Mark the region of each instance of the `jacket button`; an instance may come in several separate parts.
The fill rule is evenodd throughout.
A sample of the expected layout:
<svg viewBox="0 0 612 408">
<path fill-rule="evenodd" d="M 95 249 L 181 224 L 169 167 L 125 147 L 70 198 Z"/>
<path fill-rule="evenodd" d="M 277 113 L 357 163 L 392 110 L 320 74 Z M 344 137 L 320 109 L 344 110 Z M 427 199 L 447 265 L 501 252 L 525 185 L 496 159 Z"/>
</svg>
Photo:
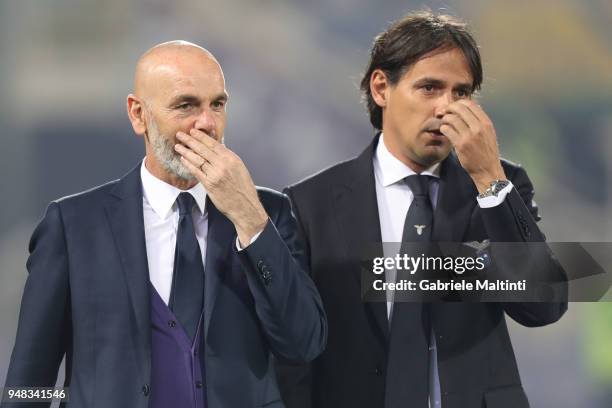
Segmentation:
<svg viewBox="0 0 612 408">
<path fill-rule="evenodd" d="M 268 266 L 267 266 L 263 260 L 259 260 L 257 263 L 257 267 L 260 273 L 260 275 L 263 280 L 265 286 L 267 286 L 270 284 L 272 276 L 272 272 Z"/>
<path fill-rule="evenodd" d="M 200 381 L 196 381 L 195 385 L 197 389 L 198 388 L 199 389 L 203 387 L 203 383 Z"/>
<path fill-rule="evenodd" d="M 144 396 L 148 396 L 150 392 L 150 388 L 149 385 L 145 384 L 142 388 L 142 392 Z"/>
<path fill-rule="evenodd" d="M 265 286 L 269 286 L 271 282 L 272 279 L 271 272 L 267 270 L 261 274 Z"/>
<path fill-rule="evenodd" d="M 168 326 L 172 328 L 174 328 L 176 325 L 176 321 L 172 320 L 168 321 Z"/>
<path fill-rule="evenodd" d="M 383 373 L 383 369 L 378 366 L 377 366 L 374 371 L 374 372 L 377 376 L 381 376 Z"/>
</svg>

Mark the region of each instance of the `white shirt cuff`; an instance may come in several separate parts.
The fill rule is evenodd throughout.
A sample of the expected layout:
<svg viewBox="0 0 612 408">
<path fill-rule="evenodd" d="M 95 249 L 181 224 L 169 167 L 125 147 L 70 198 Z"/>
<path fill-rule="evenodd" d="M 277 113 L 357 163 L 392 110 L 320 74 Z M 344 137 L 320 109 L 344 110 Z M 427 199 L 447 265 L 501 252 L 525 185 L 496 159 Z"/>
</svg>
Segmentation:
<svg viewBox="0 0 612 408">
<path fill-rule="evenodd" d="M 513 186 L 512 182 L 508 181 L 508 185 L 501 190 L 499 192 L 497 196 L 489 196 L 482 198 L 477 197 L 477 201 L 480 208 L 490 208 L 495 207 L 499 205 L 504 202 L 506 195 L 512 190 Z"/>
<path fill-rule="evenodd" d="M 252 237 L 249 243 L 250 246 L 259 236 L 260 236 L 263 231 L 263 229 L 260 231 Z M 236 247 L 238 251 L 242 251 L 244 248 L 241 247 L 238 237 L 236 237 Z"/>
</svg>

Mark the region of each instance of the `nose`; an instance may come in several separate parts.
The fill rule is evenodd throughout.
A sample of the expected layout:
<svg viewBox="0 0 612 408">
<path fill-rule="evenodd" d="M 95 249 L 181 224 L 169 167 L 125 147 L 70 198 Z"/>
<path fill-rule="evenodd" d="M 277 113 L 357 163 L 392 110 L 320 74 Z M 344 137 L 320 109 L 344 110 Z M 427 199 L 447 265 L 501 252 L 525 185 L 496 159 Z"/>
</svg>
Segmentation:
<svg viewBox="0 0 612 408">
<path fill-rule="evenodd" d="M 435 117 L 440 119 L 444 116 L 445 110 L 450 103 L 454 102 L 454 97 L 451 91 L 445 92 L 441 94 L 439 98 L 436 100 L 436 104 L 434 109 L 434 113 Z"/>
<path fill-rule="evenodd" d="M 215 119 L 213 114 L 207 109 L 203 109 L 201 113 L 194 124 L 194 128 L 195 128 L 205 133 L 210 136 L 215 136 L 214 133 L 216 125 Z"/>
</svg>

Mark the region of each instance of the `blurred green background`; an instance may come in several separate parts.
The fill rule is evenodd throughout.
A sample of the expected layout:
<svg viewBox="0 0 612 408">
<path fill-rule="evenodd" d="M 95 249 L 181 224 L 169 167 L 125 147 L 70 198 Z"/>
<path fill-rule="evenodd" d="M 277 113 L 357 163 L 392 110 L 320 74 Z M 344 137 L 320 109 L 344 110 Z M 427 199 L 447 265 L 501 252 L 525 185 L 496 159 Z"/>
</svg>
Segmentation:
<svg viewBox="0 0 612 408">
<path fill-rule="evenodd" d="M 550 241 L 612 242 L 612 4 L 609 0 L 457 1 L 393 1 L 339 0 L 183 1 L 0 0 L 0 136 L 2 143 L 0 166 L 0 384 L 4 382 L 15 332 L 21 293 L 26 276 L 27 240 L 49 201 L 122 176 L 144 156 L 142 141 L 132 133 L 125 111 L 125 96 L 131 91 L 133 68 L 140 54 L 157 42 L 185 38 L 211 49 L 223 66 L 230 95 L 226 143 L 246 161 L 257 184 L 279 189 L 338 161 L 357 155 L 373 136 L 357 87 L 373 37 L 392 21 L 407 12 L 425 7 L 463 17 L 470 25 L 480 45 L 486 75 L 480 100 L 494 121 L 503 156 L 525 166 L 536 186 L 536 198 L 543 214 L 542 226 Z M 510 324 L 522 378 L 533 407 L 612 407 L 612 303 L 573 304 L 561 322 L 542 329 L 529 329 Z"/>
</svg>

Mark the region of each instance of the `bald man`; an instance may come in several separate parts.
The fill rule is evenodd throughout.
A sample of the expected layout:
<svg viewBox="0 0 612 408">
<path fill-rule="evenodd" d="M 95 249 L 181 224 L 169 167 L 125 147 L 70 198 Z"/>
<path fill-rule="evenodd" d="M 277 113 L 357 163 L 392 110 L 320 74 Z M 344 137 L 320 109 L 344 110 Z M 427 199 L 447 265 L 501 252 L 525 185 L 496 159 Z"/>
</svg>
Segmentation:
<svg viewBox="0 0 612 408">
<path fill-rule="evenodd" d="M 144 137 L 146 158 L 120 180 L 51 203 L 30 241 L 27 280 L 22 299 L 17 336 L 7 376 L 6 392 L 31 387 L 54 387 L 61 359 L 66 356 L 66 385 L 69 389 L 69 407 L 155 408 L 282 407 L 271 356 L 291 362 L 309 362 L 321 353 L 326 341 L 326 321 L 319 295 L 305 270 L 304 249 L 296 234 L 296 224 L 287 198 L 280 193 L 255 186 L 242 160 L 223 144 L 228 96 L 221 68 L 211 52 L 191 43 L 175 41 L 154 46 L 138 60 L 133 94 L 127 96 L 128 115 L 135 133 Z M 27 398 L 15 407 L 42 406 Z"/>
</svg>

